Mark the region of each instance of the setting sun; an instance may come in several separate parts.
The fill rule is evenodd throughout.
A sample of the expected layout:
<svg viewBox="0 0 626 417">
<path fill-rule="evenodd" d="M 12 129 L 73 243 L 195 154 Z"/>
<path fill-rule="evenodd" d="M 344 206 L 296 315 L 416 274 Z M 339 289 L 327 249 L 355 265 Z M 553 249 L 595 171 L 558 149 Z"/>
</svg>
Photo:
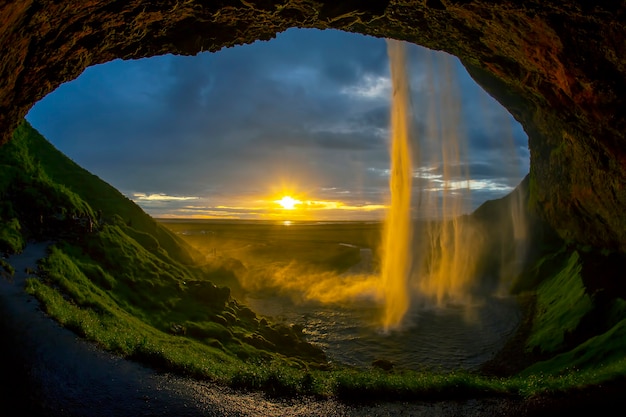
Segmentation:
<svg viewBox="0 0 626 417">
<path fill-rule="evenodd" d="M 293 198 L 289 196 L 285 196 L 280 200 L 275 201 L 285 209 L 289 210 L 293 210 L 294 209 L 296 205 L 301 204 L 301 201 L 293 199 Z"/>
</svg>

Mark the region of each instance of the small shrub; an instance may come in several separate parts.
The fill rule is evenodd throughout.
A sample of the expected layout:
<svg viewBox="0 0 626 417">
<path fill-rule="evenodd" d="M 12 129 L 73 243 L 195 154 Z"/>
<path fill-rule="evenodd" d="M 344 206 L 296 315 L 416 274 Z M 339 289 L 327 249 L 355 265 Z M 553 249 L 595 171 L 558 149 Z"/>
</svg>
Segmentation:
<svg viewBox="0 0 626 417">
<path fill-rule="evenodd" d="M 11 253 L 17 253 L 24 249 L 25 243 L 24 238 L 21 232 L 21 224 L 17 218 L 13 218 L 6 222 L 5 222 L 0 219 L 0 252 Z"/>
<path fill-rule="evenodd" d="M 14 267 L 6 261 L 4 259 L 0 259 L 0 266 L 4 272 L 8 274 L 9 276 L 13 276 L 15 272 Z"/>
</svg>

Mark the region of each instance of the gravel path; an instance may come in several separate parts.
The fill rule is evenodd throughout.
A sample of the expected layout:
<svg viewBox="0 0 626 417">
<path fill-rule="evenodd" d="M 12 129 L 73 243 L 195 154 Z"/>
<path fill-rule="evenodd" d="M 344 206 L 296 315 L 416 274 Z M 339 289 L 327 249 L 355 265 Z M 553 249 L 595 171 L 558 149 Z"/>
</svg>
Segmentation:
<svg viewBox="0 0 626 417">
<path fill-rule="evenodd" d="M 0 278 L 0 399 L 0 416 L 45 416 L 49 417 L 108 416 L 127 417 L 134 416 L 410 416 L 491 416 L 536 415 L 568 415 L 581 409 L 562 405 L 571 401 L 539 401 L 523 403 L 511 400 L 493 399 L 423 403 L 386 403 L 373 406 L 351 405 L 331 400 L 323 401 L 309 399 L 283 400 L 270 399 L 259 393 L 245 393 L 214 385 L 155 371 L 135 363 L 109 354 L 84 341 L 49 318 L 39 309 L 37 301 L 23 291 L 27 268 L 34 270 L 38 259 L 45 256 L 47 243 L 32 243 L 22 253 L 8 258 L 17 271 L 12 279 Z M 608 407 L 622 415 L 625 408 L 623 402 Z"/>
</svg>

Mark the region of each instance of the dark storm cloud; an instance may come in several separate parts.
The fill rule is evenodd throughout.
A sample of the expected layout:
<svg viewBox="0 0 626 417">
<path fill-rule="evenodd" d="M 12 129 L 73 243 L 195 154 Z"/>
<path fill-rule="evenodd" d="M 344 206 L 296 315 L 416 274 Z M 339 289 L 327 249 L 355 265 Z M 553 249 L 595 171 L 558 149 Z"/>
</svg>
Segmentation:
<svg viewBox="0 0 626 417">
<path fill-rule="evenodd" d="M 261 194 L 278 181 L 306 184 L 309 188 L 355 201 L 365 198 L 374 201 L 385 196 L 388 178 L 377 174 L 388 167 L 389 86 L 386 48 L 384 40 L 333 31 L 289 30 L 271 41 L 225 49 L 217 53 L 186 57 L 165 56 L 127 62 L 117 61 L 87 69 L 79 79 L 62 86 L 35 106 L 28 116 L 30 122 L 59 148 L 77 162 L 129 195 L 134 193 L 211 197 Z M 509 117 L 466 77 L 461 80 L 463 107 L 469 114 L 466 119 L 472 161 L 481 177 L 501 176 L 491 143 L 506 131 L 502 121 Z M 413 88 L 416 95 L 426 95 L 429 87 L 425 72 L 432 52 L 412 47 L 410 57 Z M 524 147 L 525 135 L 514 125 L 513 142 Z M 478 96 L 487 103 L 479 114 L 474 101 Z"/>
</svg>

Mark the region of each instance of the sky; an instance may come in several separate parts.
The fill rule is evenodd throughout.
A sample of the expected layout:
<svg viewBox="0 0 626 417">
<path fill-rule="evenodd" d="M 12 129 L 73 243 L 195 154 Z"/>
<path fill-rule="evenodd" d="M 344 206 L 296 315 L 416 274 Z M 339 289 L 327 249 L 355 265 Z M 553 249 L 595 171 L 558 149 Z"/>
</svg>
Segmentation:
<svg viewBox="0 0 626 417">
<path fill-rule="evenodd" d="M 65 155 L 121 191 L 154 217 L 308 220 L 378 220 L 384 217 L 389 199 L 389 162 L 391 81 L 385 40 L 332 30 L 290 29 L 273 39 L 190 57 L 169 55 L 130 61 L 118 60 L 87 68 L 79 78 L 64 84 L 36 104 L 27 115 L 28 121 Z M 422 193 L 441 193 L 444 183 L 453 188 L 469 185 L 470 193 L 461 193 L 469 211 L 489 199 L 502 197 L 520 182 L 529 170 L 528 138 L 519 124 L 472 80 L 456 58 L 407 43 L 407 56 L 413 106 L 414 200 Z M 443 167 L 437 152 L 424 159 L 426 146 L 420 143 L 433 133 L 433 123 L 466 139 L 466 145 L 461 147 L 461 159 L 453 162 L 467 173 L 444 182 Z M 415 207 L 414 217 L 428 216 Z"/>
</svg>

